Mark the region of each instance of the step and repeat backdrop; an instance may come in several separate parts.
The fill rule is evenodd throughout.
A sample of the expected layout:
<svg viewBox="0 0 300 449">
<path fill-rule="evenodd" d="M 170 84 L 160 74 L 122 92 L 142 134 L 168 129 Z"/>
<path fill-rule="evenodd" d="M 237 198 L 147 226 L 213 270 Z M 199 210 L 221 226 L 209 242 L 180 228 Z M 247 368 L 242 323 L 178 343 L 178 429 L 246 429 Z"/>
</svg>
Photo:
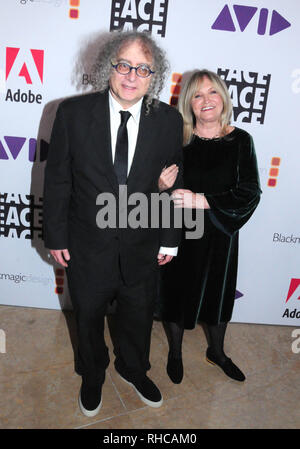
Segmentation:
<svg viewBox="0 0 300 449">
<path fill-rule="evenodd" d="M 51 131 L 58 104 L 66 97 L 87 93 L 92 89 L 93 79 L 91 69 L 97 50 L 108 32 L 135 29 L 149 31 L 167 53 L 171 68 L 168 81 L 160 99 L 175 107 L 184 81 L 194 69 L 206 68 L 218 72 L 225 81 L 231 94 L 234 107 L 233 125 L 243 128 L 252 134 L 256 147 L 263 194 L 258 209 L 250 221 L 240 232 L 240 255 L 234 322 L 275 324 L 297 326 L 300 318 L 300 218 L 299 186 L 300 136 L 299 130 L 300 102 L 300 67 L 299 52 L 300 30 L 300 6 L 296 0 L 185 0 L 0 0 L 0 269 L 0 304 L 56 309 L 71 307 L 64 270 L 54 264 L 43 245 L 42 235 L 43 179 Z"/>
</svg>

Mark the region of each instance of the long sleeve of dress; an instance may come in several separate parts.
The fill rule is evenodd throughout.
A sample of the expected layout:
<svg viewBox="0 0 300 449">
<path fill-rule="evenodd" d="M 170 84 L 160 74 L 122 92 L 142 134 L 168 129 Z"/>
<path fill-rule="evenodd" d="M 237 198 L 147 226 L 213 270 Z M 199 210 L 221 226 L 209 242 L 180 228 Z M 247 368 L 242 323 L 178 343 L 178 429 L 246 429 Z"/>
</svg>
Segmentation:
<svg viewBox="0 0 300 449">
<path fill-rule="evenodd" d="M 259 203 L 261 193 L 257 163 L 254 145 L 252 137 L 248 134 L 240 140 L 236 185 L 227 191 L 205 195 L 210 206 L 209 214 L 210 218 L 214 225 L 227 234 L 232 235 L 242 227 L 249 219 Z"/>
</svg>

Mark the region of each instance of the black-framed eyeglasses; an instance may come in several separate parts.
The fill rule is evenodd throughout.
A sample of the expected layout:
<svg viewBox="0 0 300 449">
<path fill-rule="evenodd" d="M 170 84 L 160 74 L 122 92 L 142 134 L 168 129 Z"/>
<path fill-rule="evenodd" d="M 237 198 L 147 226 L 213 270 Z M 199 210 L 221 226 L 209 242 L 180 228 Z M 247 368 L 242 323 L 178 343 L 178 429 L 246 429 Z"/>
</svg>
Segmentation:
<svg viewBox="0 0 300 449">
<path fill-rule="evenodd" d="M 155 71 L 152 71 L 149 67 L 149 66 L 145 64 L 141 64 L 135 67 L 134 67 L 127 63 L 123 62 L 118 63 L 114 64 L 111 62 L 112 67 L 120 74 L 125 75 L 129 74 L 133 68 L 136 72 L 137 76 L 144 78 L 146 78 L 155 73 Z"/>
</svg>

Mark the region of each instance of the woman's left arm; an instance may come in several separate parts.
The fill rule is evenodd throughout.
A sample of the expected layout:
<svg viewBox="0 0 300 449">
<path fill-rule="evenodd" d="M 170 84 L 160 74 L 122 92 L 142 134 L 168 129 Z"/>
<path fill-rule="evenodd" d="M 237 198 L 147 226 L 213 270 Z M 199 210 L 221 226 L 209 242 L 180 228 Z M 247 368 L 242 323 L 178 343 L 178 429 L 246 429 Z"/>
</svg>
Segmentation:
<svg viewBox="0 0 300 449">
<path fill-rule="evenodd" d="M 177 189 L 172 192 L 172 198 L 174 202 L 175 206 L 175 208 L 183 208 L 204 209 L 209 209 L 210 207 L 205 196 L 203 194 L 192 192 L 191 190 L 185 189 Z"/>
<path fill-rule="evenodd" d="M 226 233 L 232 234 L 242 227 L 250 218 L 257 206 L 260 200 L 261 191 L 255 150 L 252 137 L 247 133 L 240 144 L 237 171 L 237 178 L 236 185 L 227 191 L 215 194 L 207 194 L 206 197 L 210 207 L 210 217 L 214 224 Z"/>
<path fill-rule="evenodd" d="M 227 234 L 231 235 L 243 226 L 249 219 L 258 205 L 261 193 L 257 163 L 254 145 L 252 137 L 247 133 L 240 144 L 237 168 L 237 180 L 235 185 L 229 190 L 223 192 L 212 194 L 200 194 L 184 189 L 178 189 L 174 191 L 172 196 L 176 207 L 189 208 L 209 209 L 208 213 L 214 225 Z"/>
</svg>

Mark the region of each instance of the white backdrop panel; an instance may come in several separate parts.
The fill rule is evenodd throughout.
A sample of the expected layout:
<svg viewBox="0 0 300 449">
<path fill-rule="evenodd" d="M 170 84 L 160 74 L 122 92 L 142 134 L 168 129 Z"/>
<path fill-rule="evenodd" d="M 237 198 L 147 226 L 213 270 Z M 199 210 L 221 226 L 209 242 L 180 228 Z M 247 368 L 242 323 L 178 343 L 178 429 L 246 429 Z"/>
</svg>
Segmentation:
<svg viewBox="0 0 300 449">
<path fill-rule="evenodd" d="M 255 140 L 263 193 L 261 202 L 251 221 L 240 231 L 240 253 L 236 303 L 232 321 L 240 322 L 296 325 L 300 316 L 300 284 L 299 225 L 300 219 L 298 191 L 299 153 L 300 142 L 299 127 L 300 66 L 298 60 L 298 45 L 300 37 L 300 7 L 294 0 L 279 1 L 245 0 L 232 1 L 218 0 L 148 0 L 82 0 L 76 4 L 70 0 L 0 0 L 0 112 L 1 116 L 0 143 L 0 303 L 4 304 L 57 309 L 70 306 L 65 275 L 48 257 L 41 238 L 43 182 L 43 175 L 51 129 L 58 104 L 63 98 L 84 93 L 91 89 L 84 82 L 90 74 L 90 67 L 102 35 L 117 27 L 149 29 L 167 53 L 171 66 L 171 72 L 161 96 L 162 101 L 170 102 L 174 73 L 183 74 L 183 81 L 176 86 L 179 90 L 187 76 L 192 70 L 205 67 L 220 73 L 230 89 L 234 106 L 234 124 L 250 132 Z"/>
</svg>

